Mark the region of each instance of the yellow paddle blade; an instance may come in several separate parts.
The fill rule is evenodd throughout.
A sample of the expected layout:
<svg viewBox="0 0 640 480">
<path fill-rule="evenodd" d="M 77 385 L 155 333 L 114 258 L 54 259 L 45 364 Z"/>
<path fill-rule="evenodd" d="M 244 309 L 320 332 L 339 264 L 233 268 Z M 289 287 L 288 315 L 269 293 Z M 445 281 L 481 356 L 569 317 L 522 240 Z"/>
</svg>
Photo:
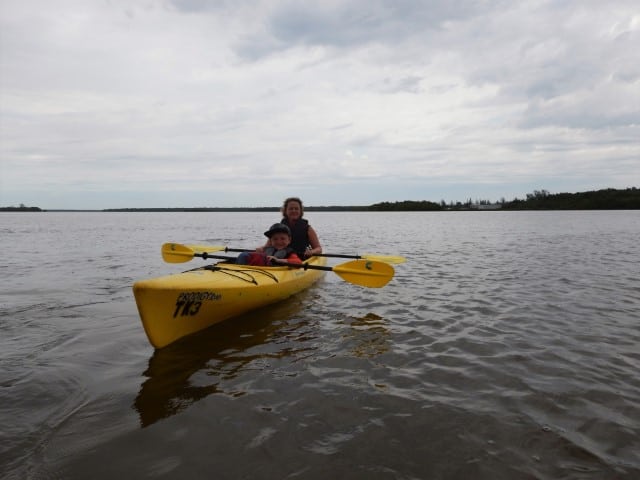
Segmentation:
<svg viewBox="0 0 640 480">
<path fill-rule="evenodd" d="M 194 251 L 190 248 L 184 245 L 179 244 L 175 243 L 166 243 L 162 245 L 161 251 L 162 255 L 164 261 L 170 263 L 182 263 L 190 261 L 194 256 Z"/>
<path fill-rule="evenodd" d="M 370 254 L 363 254 L 360 256 L 364 259 L 378 261 L 390 264 L 400 264 L 406 262 L 406 258 L 401 256 L 384 255 Z"/>
<path fill-rule="evenodd" d="M 332 267 L 332 271 L 348 282 L 362 286 L 373 288 L 379 288 L 384 286 L 393 278 L 395 271 L 393 267 L 387 263 L 370 260 L 357 260 L 348 262 Z"/>
</svg>

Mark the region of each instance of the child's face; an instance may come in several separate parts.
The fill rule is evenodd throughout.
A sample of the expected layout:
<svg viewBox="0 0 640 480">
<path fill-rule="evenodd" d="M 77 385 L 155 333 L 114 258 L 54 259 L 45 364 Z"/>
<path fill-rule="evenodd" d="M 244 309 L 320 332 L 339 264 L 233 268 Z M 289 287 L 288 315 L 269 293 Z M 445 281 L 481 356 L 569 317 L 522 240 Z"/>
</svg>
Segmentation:
<svg viewBox="0 0 640 480">
<path fill-rule="evenodd" d="M 289 245 L 290 241 L 290 237 L 286 233 L 282 233 L 278 232 L 279 233 L 274 233 L 271 237 L 271 245 L 277 249 L 281 249 L 285 248 Z"/>
</svg>

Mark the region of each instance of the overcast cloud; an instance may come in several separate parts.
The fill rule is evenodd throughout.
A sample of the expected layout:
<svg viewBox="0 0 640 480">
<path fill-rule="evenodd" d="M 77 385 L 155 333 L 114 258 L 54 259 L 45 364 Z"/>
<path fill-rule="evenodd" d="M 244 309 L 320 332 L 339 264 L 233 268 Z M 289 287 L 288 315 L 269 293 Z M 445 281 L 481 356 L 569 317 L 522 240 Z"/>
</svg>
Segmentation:
<svg viewBox="0 0 640 480">
<path fill-rule="evenodd" d="M 303 1 L 107 0 L 0 0 L 0 206 L 24 204 L 50 208 L 185 207 L 229 207 L 278 206 L 285 196 L 300 195 L 307 205 L 366 205 L 383 201 L 420 200 L 512 199 L 541 188 L 553 193 L 640 186 L 640 5 L 637 0 L 496 1 L 404 0 Z"/>
</svg>

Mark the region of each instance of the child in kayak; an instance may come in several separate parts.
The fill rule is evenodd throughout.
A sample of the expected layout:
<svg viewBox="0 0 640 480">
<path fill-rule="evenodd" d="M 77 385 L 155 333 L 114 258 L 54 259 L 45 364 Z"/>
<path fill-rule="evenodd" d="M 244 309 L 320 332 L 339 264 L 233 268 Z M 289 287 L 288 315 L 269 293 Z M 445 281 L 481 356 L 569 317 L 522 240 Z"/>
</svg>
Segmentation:
<svg viewBox="0 0 640 480">
<path fill-rule="evenodd" d="M 316 233 L 307 220 L 303 218 L 304 212 L 301 198 L 295 197 L 288 197 L 284 202 L 281 212 L 283 217 L 280 223 L 286 226 L 290 229 L 291 237 L 291 242 L 290 247 L 295 250 L 299 258 L 305 259 L 314 255 L 322 254 L 322 247 Z M 260 252 L 272 245 L 268 240 L 265 245 L 257 248 L 255 251 Z"/>
<path fill-rule="evenodd" d="M 248 252 L 244 252 L 239 255 L 236 260 L 236 264 L 261 266 L 276 265 L 280 263 L 291 263 L 302 264 L 301 260 L 295 252 L 290 246 L 291 240 L 291 231 L 286 225 L 279 223 L 272 225 L 268 231 L 263 234 L 268 237 L 270 241 L 270 246 L 266 247 L 260 251 Z"/>
</svg>

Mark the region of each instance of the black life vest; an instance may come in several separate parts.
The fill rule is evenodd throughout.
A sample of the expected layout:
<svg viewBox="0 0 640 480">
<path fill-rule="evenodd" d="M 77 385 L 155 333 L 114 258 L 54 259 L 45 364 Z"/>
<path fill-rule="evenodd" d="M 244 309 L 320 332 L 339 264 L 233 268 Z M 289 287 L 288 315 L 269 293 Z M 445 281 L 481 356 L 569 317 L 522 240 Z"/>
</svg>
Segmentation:
<svg viewBox="0 0 640 480">
<path fill-rule="evenodd" d="M 287 218 L 283 218 L 281 223 L 288 226 L 291 231 L 292 240 L 289 247 L 293 249 L 301 259 L 304 259 L 304 253 L 310 245 L 310 242 L 308 234 L 309 224 L 307 220 L 302 218 L 297 220 L 294 225 L 290 224 Z"/>
</svg>

